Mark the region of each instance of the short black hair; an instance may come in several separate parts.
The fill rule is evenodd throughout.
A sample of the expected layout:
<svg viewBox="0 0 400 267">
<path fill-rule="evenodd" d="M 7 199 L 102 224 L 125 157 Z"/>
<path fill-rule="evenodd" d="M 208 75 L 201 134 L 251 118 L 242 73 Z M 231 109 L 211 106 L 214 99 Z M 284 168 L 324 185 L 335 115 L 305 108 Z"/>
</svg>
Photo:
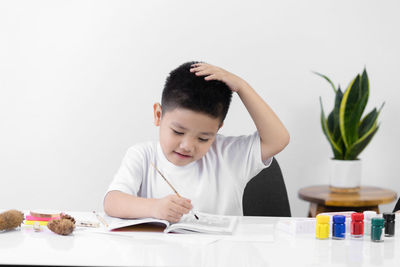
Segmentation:
<svg viewBox="0 0 400 267">
<path fill-rule="evenodd" d="M 215 118 L 219 118 L 223 122 L 228 111 L 232 96 L 232 92 L 228 86 L 223 82 L 216 80 L 206 81 L 203 76 L 196 76 L 194 73 L 190 72 L 191 65 L 200 62 L 194 61 L 191 62 L 187 62 L 172 70 L 166 80 L 163 91 L 161 103 L 163 112 L 163 114 L 176 108 L 183 108 L 198 112 L 200 112 Z"/>
</svg>

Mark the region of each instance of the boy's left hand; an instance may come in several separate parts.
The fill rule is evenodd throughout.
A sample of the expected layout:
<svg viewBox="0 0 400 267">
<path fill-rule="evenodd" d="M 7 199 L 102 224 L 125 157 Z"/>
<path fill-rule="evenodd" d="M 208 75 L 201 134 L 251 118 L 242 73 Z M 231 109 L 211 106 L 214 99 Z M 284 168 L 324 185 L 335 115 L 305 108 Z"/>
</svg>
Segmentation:
<svg viewBox="0 0 400 267">
<path fill-rule="evenodd" d="M 245 86 L 246 82 L 241 78 L 219 67 L 215 66 L 205 63 L 196 63 L 191 65 L 190 73 L 191 72 L 198 76 L 205 76 L 205 80 L 209 81 L 210 80 L 218 80 L 225 83 L 233 92 L 237 92 Z"/>
</svg>

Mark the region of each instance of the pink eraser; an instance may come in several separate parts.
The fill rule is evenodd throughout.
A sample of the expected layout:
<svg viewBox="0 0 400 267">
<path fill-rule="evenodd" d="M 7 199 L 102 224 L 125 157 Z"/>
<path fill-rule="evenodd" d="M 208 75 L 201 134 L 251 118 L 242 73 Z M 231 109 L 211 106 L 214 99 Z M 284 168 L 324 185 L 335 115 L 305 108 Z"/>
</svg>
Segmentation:
<svg viewBox="0 0 400 267">
<path fill-rule="evenodd" d="M 29 215 L 24 216 L 26 217 L 26 220 L 33 221 L 49 221 L 53 219 L 58 219 L 61 217 L 51 217 L 47 218 L 41 217 L 36 217 Z"/>
</svg>

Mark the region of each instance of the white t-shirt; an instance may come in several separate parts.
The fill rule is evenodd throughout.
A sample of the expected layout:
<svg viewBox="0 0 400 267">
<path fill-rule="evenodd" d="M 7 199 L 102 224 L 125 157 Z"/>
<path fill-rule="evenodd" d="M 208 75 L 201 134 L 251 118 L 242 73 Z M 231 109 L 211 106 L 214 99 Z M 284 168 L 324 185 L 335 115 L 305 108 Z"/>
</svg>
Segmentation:
<svg viewBox="0 0 400 267">
<path fill-rule="evenodd" d="M 128 149 L 120 167 L 107 191 L 118 190 L 136 196 L 147 198 L 161 198 L 174 193 L 173 191 L 151 164 L 152 161 L 182 197 L 190 199 L 195 210 L 208 213 L 224 215 L 243 215 L 242 206 L 242 200 L 244 189 L 248 181 L 271 163 L 272 157 L 263 163 L 261 157 L 260 138 L 256 131 L 253 135 L 228 137 L 218 134 L 209 150 L 201 159 L 184 166 L 177 166 L 168 161 L 163 153 L 159 142 L 150 142 L 137 144 Z"/>
</svg>

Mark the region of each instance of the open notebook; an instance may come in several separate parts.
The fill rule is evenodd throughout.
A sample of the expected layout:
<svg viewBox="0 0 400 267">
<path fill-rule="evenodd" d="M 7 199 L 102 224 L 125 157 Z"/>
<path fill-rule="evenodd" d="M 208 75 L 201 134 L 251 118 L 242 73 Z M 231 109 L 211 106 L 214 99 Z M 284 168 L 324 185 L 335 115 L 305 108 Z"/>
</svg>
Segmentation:
<svg viewBox="0 0 400 267">
<path fill-rule="evenodd" d="M 161 225 L 165 227 L 164 232 L 167 233 L 171 232 L 180 233 L 197 233 L 220 234 L 232 234 L 235 228 L 237 221 L 237 217 L 231 216 L 214 215 L 212 214 L 195 212 L 199 219 L 196 219 L 193 214 L 186 214 L 182 217 L 180 221 L 176 223 L 171 223 L 165 220 L 156 219 L 152 218 L 130 219 L 124 219 L 107 216 L 105 214 L 104 218 L 108 225 L 107 229 L 111 231 L 112 230 L 116 230 L 124 227 L 137 225 L 148 224 L 157 224 Z"/>
</svg>

